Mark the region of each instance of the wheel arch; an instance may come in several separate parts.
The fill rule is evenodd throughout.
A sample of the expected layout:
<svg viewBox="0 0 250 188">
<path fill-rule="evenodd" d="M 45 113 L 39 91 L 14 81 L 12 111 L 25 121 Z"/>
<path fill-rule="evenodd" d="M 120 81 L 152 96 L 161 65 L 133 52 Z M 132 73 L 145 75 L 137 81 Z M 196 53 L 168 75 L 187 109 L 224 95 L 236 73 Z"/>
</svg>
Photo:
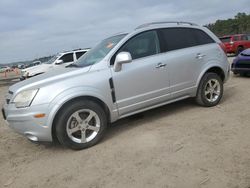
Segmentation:
<svg viewBox="0 0 250 188">
<path fill-rule="evenodd" d="M 99 98 L 94 96 L 88 95 L 84 95 L 82 96 L 77 96 L 73 98 L 71 98 L 64 102 L 57 110 L 55 114 L 54 115 L 51 126 L 51 132 L 52 138 L 53 140 L 57 140 L 57 138 L 55 132 L 56 123 L 60 114 L 60 112 L 70 104 L 73 102 L 75 102 L 85 100 L 90 100 L 96 103 L 102 107 L 100 108 L 103 108 L 107 117 L 108 123 L 111 122 L 111 117 L 110 110 L 106 103 L 102 100 Z"/>
<path fill-rule="evenodd" d="M 224 82 L 226 78 L 225 72 L 224 72 L 223 68 L 217 65 L 212 65 L 214 66 L 211 66 L 204 70 L 200 75 L 198 80 L 196 84 L 197 87 L 197 89 L 202 78 L 205 74 L 209 72 L 214 73 L 216 73 L 222 80 L 222 82 Z"/>
</svg>

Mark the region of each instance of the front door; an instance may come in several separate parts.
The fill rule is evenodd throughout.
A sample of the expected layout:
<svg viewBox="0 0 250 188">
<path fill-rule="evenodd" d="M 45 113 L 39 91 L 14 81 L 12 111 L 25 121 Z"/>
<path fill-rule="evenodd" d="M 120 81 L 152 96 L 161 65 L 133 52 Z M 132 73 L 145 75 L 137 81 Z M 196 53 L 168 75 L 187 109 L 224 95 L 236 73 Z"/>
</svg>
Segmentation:
<svg viewBox="0 0 250 188">
<path fill-rule="evenodd" d="M 124 64 L 122 65 L 122 69 L 118 72 L 114 72 L 112 67 L 112 73 L 115 91 L 117 105 L 118 107 L 120 116 L 124 116 L 139 110 L 156 105 L 170 98 L 169 85 L 169 74 L 167 64 L 164 57 L 165 55 L 160 53 L 160 49 L 158 37 L 156 31 L 146 31 L 135 36 L 128 40 L 119 50 L 116 54 L 120 52 L 129 52 L 133 58 L 132 63 Z"/>
</svg>

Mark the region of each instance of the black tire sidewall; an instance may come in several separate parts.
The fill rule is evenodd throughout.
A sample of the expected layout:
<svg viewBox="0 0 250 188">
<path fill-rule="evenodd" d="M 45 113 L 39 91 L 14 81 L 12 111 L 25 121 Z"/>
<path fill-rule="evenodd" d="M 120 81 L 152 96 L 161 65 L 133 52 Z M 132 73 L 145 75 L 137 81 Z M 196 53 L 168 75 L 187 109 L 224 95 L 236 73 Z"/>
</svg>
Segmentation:
<svg viewBox="0 0 250 188">
<path fill-rule="evenodd" d="M 199 94 L 202 96 L 200 96 L 202 101 L 204 105 L 204 106 L 211 107 L 217 105 L 220 101 L 223 95 L 223 84 L 221 78 L 215 73 L 206 73 L 203 78 L 201 82 L 201 86 L 200 90 L 201 90 Z M 205 95 L 205 90 L 206 84 L 207 84 L 209 80 L 212 80 L 210 79 L 215 79 L 219 82 L 220 86 L 221 89 L 220 94 L 217 100 L 213 102 L 208 101 Z"/>
<path fill-rule="evenodd" d="M 85 100 L 83 101 L 76 101 L 69 104 L 64 107 L 61 111 L 59 115 L 59 117 L 56 123 L 56 135 L 58 139 L 61 144 L 72 149 L 78 150 L 87 148 L 92 146 L 98 143 L 104 135 L 107 125 L 107 118 L 105 113 L 103 109 L 96 103 L 91 101 Z M 76 111 L 82 109 L 89 109 L 93 111 L 97 114 L 100 119 L 100 129 L 98 133 L 94 139 L 86 143 L 77 143 L 71 140 L 68 135 L 66 130 L 67 122 L 71 115 Z"/>
</svg>

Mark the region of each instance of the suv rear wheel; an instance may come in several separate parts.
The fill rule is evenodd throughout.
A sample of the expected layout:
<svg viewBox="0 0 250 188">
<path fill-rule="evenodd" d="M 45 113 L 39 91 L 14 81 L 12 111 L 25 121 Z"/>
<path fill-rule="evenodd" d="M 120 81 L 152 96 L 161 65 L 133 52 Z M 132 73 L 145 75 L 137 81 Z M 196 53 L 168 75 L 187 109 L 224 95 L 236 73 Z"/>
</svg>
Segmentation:
<svg viewBox="0 0 250 188">
<path fill-rule="evenodd" d="M 200 105 L 207 107 L 209 107 L 217 105 L 221 99 L 221 98 L 223 94 L 223 84 L 221 78 L 215 73 L 206 73 L 201 80 L 199 85 L 197 94 L 196 98 L 196 102 Z"/>
<path fill-rule="evenodd" d="M 72 103 L 65 108 L 61 111 L 60 116 L 56 124 L 56 135 L 58 139 L 61 144 L 72 149 L 76 149 L 77 150 L 86 148 L 95 145 L 103 136 L 107 126 L 107 118 L 105 113 L 103 109 L 96 103 L 88 100 L 82 101 L 76 101 Z"/>
</svg>

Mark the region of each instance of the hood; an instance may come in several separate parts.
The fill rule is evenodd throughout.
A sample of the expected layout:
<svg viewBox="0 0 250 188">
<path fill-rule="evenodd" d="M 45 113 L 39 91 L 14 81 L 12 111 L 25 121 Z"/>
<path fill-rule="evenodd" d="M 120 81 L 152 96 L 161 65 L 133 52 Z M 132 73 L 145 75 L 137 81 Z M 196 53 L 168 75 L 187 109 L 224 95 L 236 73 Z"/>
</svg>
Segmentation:
<svg viewBox="0 0 250 188">
<path fill-rule="evenodd" d="M 39 65 L 27 68 L 22 70 L 22 72 L 28 72 L 29 74 L 29 76 L 31 76 L 41 73 L 48 71 L 50 68 L 53 68 L 53 65 L 51 64 L 41 64 Z"/>
<path fill-rule="evenodd" d="M 248 49 L 247 49 L 241 52 L 240 55 L 243 56 L 250 56 L 250 48 Z"/>
<path fill-rule="evenodd" d="M 87 66 L 89 67 L 79 68 L 67 68 L 61 67 L 63 68 L 54 69 L 51 71 L 45 73 L 28 79 L 17 83 L 10 87 L 9 90 L 15 93 L 15 92 L 19 92 L 20 90 L 33 89 L 39 88 L 43 86 L 43 85 L 47 85 L 53 82 L 54 83 L 58 81 L 58 82 L 64 80 L 68 78 L 73 78 L 71 77 L 85 73 L 86 73 L 90 70 L 91 66 Z"/>
</svg>

